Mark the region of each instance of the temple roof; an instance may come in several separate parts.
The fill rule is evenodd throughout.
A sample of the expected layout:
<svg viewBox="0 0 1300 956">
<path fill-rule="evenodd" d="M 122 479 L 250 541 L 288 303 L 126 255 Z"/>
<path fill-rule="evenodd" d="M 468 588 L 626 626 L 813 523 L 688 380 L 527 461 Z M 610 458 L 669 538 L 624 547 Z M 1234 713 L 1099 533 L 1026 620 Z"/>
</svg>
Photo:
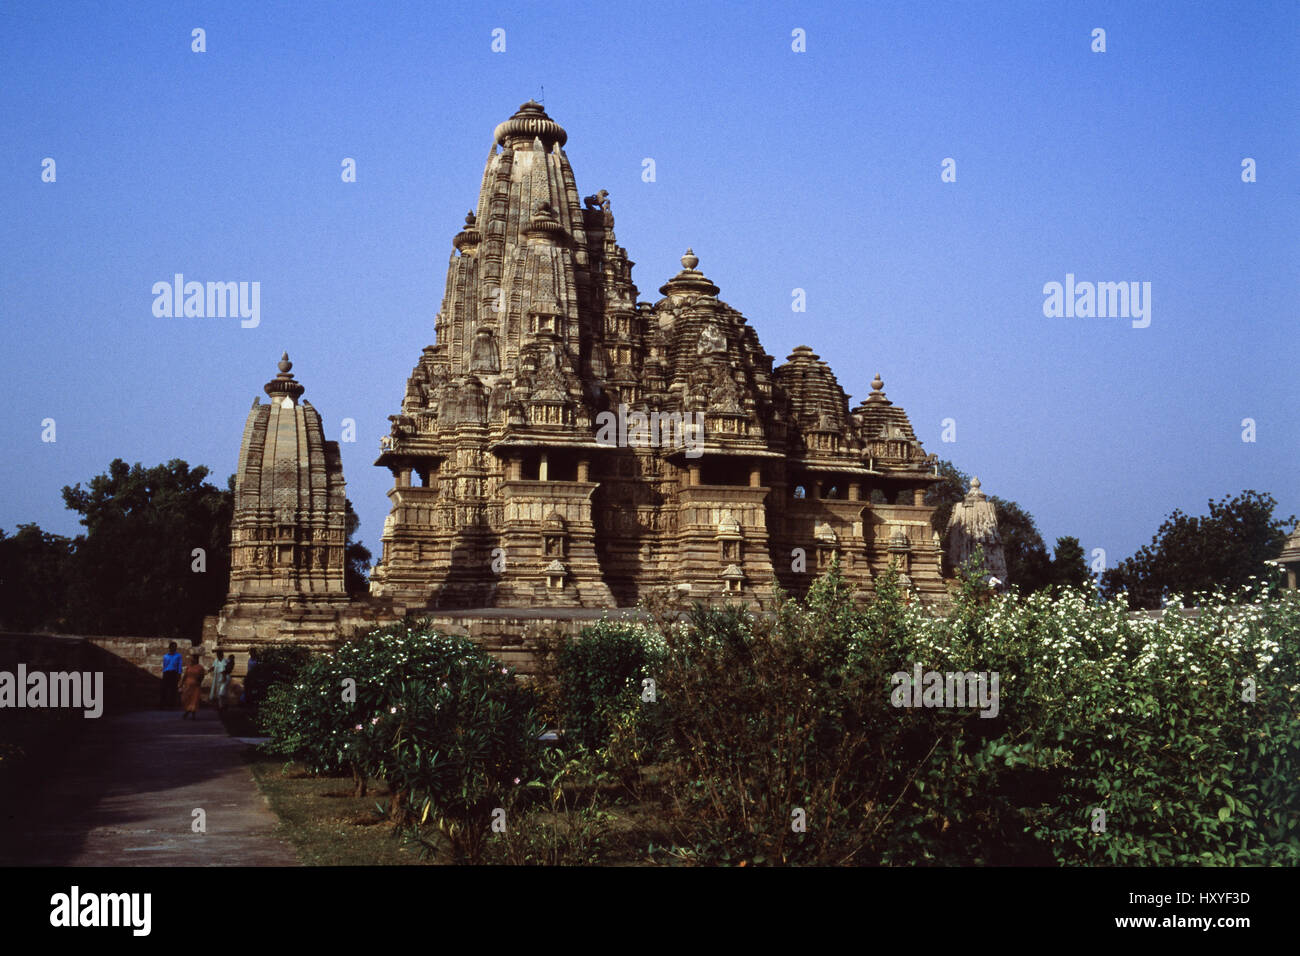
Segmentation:
<svg viewBox="0 0 1300 956">
<path fill-rule="evenodd" d="M 278 365 L 279 374 L 263 387 L 272 400 L 266 405 L 255 399 L 246 422 L 235 479 L 235 520 L 279 520 L 286 514 L 292 522 L 314 515 L 324 523 L 330 518 L 341 518 L 346 500 L 338 443 L 326 441 L 320 415 L 310 402 L 298 401 L 305 389 L 291 374 L 292 363 L 285 352 Z"/>
<path fill-rule="evenodd" d="M 888 400 L 883 390 L 884 383 L 878 373 L 871 384 L 872 391 L 867 399 L 854 408 L 852 414 L 864 439 L 902 439 L 913 442 L 918 441 L 905 411 Z"/>
<path fill-rule="evenodd" d="M 435 344 L 423 348 L 376 464 L 397 467 L 449 458 L 447 441 L 465 427 L 487 427 L 491 447 L 592 443 L 599 414 L 625 403 L 632 409 L 704 414 L 707 452 L 772 457 L 787 454 L 787 435 L 806 466 L 862 469 L 870 455 L 885 468 L 919 473 L 924 456 L 904 412 L 880 395 L 870 398 L 865 416 L 850 415 L 847 397 L 828 365 L 803 345 L 777 371 L 745 316 L 719 298 L 719 287 L 699 269 L 700 258 L 688 247 L 678 272 L 660 286 L 661 300 L 640 303 L 626 251 L 617 244 L 609 194 L 603 189 L 582 199 L 563 147 L 568 133 L 531 100 L 495 128 L 475 207 L 455 228 L 442 303 L 434 322 Z M 888 447 L 866 449 L 868 437 L 894 437 Z"/>
<path fill-rule="evenodd" d="M 1007 567 L 999 530 L 995 505 L 982 490 L 979 478 L 973 477 L 968 491 L 963 500 L 954 506 L 947 527 L 949 562 L 956 569 L 972 557 L 976 547 L 982 548 L 984 557 L 984 570 L 1001 582 L 1007 582 Z"/>
<path fill-rule="evenodd" d="M 848 398 L 829 366 L 806 345 L 796 346 L 787 361 L 773 370 L 773 381 L 783 389 L 789 400 L 791 412 L 798 425 L 805 430 L 845 431 L 849 426 Z"/>
<path fill-rule="evenodd" d="M 532 99 L 520 106 L 519 110 L 511 117 L 497 126 L 494 132 L 494 141 L 500 146 L 514 146 L 520 143 L 529 143 L 539 138 L 548 149 L 554 142 L 562 146 L 567 142 L 567 132 L 547 115 L 542 105 Z"/>
</svg>

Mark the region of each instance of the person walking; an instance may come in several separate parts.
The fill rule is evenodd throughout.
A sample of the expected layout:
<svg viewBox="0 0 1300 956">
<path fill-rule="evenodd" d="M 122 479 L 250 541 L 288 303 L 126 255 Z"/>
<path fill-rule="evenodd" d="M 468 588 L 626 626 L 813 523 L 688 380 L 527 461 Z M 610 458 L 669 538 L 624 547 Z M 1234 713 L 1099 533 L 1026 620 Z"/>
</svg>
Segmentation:
<svg viewBox="0 0 1300 956">
<path fill-rule="evenodd" d="M 178 687 L 183 667 L 183 658 L 177 648 L 176 641 L 171 641 L 168 647 L 168 651 L 163 657 L 163 665 L 162 682 L 160 692 L 160 709 L 174 709 L 179 703 L 179 692 Z"/>
<path fill-rule="evenodd" d="M 218 706 L 219 710 L 224 712 L 227 706 L 234 671 L 236 663 L 235 655 L 231 654 L 226 657 L 223 672 L 223 682 L 218 697 Z"/>
<path fill-rule="evenodd" d="M 225 656 L 221 649 L 216 650 L 216 661 L 213 666 L 212 675 L 212 682 L 210 690 L 210 703 L 215 703 L 224 692 Z"/>
<path fill-rule="evenodd" d="M 198 654 L 191 654 L 190 664 L 183 673 L 181 694 L 183 707 L 182 720 L 188 715 L 192 715 L 192 719 L 196 720 L 201 696 L 201 686 L 206 671 L 200 662 Z"/>
</svg>

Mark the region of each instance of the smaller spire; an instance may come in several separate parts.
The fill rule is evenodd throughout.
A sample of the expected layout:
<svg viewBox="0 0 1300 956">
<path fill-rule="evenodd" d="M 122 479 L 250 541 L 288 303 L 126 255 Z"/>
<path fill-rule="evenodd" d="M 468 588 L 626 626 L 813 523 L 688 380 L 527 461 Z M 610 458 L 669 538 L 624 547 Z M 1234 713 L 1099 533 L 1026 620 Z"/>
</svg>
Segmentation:
<svg viewBox="0 0 1300 956">
<path fill-rule="evenodd" d="M 694 254 L 690 247 L 681 258 L 682 270 L 659 289 L 661 293 L 666 296 L 677 294 L 682 295 L 694 294 L 715 297 L 720 289 L 698 270 L 699 258 Z"/>
<path fill-rule="evenodd" d="M 557 243 L 565 241 L 567 234 L 557 215 L 556 211 L 549 200 L 542 200 L 535 205 L 535 209 L 525 232 L 528 237 L 546 239 Z"/>
<path fill-rule="evenodd" d="M 864 404 L 871 405 L 893 405 L 888 400 L 883 390 L 884 382 L 878 372 L 871 383 L 872 390 L 865 400 Z"/>
<path fill-rule="evenodd" d="M 477 221 L 476 215 L 472 210 L 466 214 L 464 228 L 453 239 L 453 246 L 457 251 L 464 252 L 467 248 L 471 250 L 478 245 L 481 240 L 481 234 L 476 225 Z"/>
</svg>

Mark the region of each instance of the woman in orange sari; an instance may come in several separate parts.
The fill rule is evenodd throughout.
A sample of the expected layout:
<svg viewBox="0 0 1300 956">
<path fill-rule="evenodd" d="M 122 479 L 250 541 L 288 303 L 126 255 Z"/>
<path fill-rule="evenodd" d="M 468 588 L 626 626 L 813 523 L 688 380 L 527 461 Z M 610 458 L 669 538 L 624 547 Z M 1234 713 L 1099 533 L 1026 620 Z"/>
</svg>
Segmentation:
<svg viewBox="0 0 1300 956">
<path fill-rule="evenodd" d="M 192 719 L 197 719 L 197 712 L 201 695 L 201 686 L 206 671 L 200 663 L 198 654 L 192 654 L 190 658 L 190 665 L 184 671 L 182 675 L 182 688 L 181 693 L 183 709 L 182 720 L 188 714 L 193 715 Z"/>
</svg>

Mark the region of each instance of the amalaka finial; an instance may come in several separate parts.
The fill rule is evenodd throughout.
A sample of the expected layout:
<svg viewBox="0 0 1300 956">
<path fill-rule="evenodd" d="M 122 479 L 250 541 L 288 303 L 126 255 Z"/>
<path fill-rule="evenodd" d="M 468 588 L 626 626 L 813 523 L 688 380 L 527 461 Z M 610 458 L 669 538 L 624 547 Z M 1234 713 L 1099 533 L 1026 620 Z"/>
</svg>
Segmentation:
<svg viewBox="0 0 1300 956">
<path fill-rule="evenodd" d="M 877 392 L 882 391 L 884 383 L 879 373 L 877 373 L 874 378 L 871 384 L 871 388 Z"/>
<path fill-rule="evenodd" d="M 276 401 L 281 401 L 283 397 L 288 396 L 295 402 L 305 390 L 304 386 L 295 380 L 291 372 L 293 365 L 285 350 L 278 364 L 279 374 L 264 386 L 264 391 Z"/>
<path fill-rule="evenodd" d="M 686 270 L 695 270 L 699 262 L 699 258 L 694 254 L 692 249 L 688 247 L 687 251 L 681 258 L 682 267 Z"/>
</svg>

